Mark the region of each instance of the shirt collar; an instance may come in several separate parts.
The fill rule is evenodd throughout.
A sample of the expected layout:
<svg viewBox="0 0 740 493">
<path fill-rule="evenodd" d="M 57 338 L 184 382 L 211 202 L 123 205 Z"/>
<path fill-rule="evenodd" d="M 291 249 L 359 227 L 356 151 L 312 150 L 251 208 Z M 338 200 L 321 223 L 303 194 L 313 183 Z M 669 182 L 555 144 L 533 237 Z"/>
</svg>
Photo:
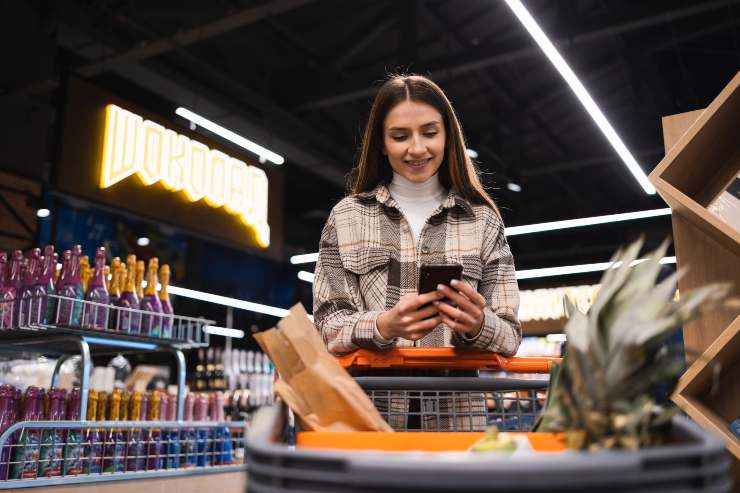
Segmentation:
<svg viewBox="0 0 740 493">
<path fill-rule="evenodd" d="M 362 192 L 356 195 L 364 199 L 375 199 L 381 204 L 393 208 L 400 209 L 397 202 L 392 197 L 385 183 L 380 183 L 372 190 L 366 192 Z M 453 189 L 451 189 L 440 207 L 443 209 L 449 209 L 458 206 L 469 214 L 474 215 L 472 204 L 465 198 Z"/>
</svg>

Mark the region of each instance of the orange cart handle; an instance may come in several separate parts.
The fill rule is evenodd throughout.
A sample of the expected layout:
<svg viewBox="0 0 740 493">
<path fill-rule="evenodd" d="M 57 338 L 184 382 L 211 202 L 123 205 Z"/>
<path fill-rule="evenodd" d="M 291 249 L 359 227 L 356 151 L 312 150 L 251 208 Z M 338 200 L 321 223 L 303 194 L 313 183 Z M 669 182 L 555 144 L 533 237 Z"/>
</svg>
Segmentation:
<svg viewBox="0 0 740 493">
<path fill-rule="evenodd" d="M 430 368 L 463 370 L 498 369 L 516 373 L 549 373 L 553 362 L 559 362 L 560 358 L 545 357 L 509 358 L 495 353 L 469 350 L 458 348 L 446 347 L 442 348 L 391 348 L 379 351 L 364 349 L 360 349 L 348 354 L 336 357 L 340 365 L 345 368 Z"/>
</svg>

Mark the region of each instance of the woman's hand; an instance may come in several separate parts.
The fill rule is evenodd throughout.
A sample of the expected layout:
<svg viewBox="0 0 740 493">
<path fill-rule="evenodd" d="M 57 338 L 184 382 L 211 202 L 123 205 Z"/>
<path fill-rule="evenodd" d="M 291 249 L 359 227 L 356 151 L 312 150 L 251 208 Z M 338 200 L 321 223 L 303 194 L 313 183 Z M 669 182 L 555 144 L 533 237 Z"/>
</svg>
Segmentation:
<svg viewBox="0 0 740 493">
<path fill-rule="evenodd" d="M 414 341 L 421 339 L 442 322 L 436 306 L 432 304 L 443 296 L 437 291 L 421 294 L 412 293 L 402 296 L 394 308 L 379 315 L 376 321 L 378 330 L 385 339 L 392 339 L 398 337 Z"/>
<path fill-rule="evenodd" d="M 443 323 L 458 334 L 470 338 L 477 336 L 482 327 L 484 317 L 483 310 L 487 303 L 485 298 L 468 284 L 457 280 L 451 280 L 451 287 L 441 284 L 437 288 L 437 292 L 448 299 L 448 301 L 435 301 L 434 305 L 438 308 Z"/>
</svg>

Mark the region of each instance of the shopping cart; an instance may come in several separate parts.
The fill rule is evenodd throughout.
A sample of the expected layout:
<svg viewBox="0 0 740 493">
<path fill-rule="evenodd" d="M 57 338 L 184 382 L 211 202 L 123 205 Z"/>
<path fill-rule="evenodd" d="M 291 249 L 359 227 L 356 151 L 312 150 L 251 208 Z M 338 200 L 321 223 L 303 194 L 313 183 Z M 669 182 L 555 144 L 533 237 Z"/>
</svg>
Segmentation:
<svg viewBox="0 0 740 493">
<path fill-rule="evenodd" d="M 276 492 L 454 492 L 459 493 L 488 491 L 549 492 L 683 491 L 730 492 L 729 465 L 723 443 L 686 419 L 674 418 L 671 445 L 634 452 L 617 450 L 593 453 L 566 451 L 562 434 L 513 432 L 518 443 L 527 445 L 510 454 L 472 454 L 466 450 L 485 433 L 471 430 L 490 424 L 513 430 L 528 430 L 542 406 L 547 380 L 541 377 L 552 366 L 553 358 L 509 358 L 448 348 L 433 349 L 401 348 L 379 353 L 362 350 L 339 359 L 339 363 L 360 376 L 355 377 L 391 425 L 401 432 L 296 432 L 292 413 L 282 404 L 259 410 L 249 430 L 246 448 L 249 472 L 248 489 L 250 493 Z M 482 396 L 486 409 L 478 408 Z M 461 372 L 480 371 L 475 376 Z M 418 375 L 411 375 L 410 369 L 418 370 Z M 505 371 L 507 376 L 490 373 Z M 444 409 L 443 400 L 452 407 Z M 434 376 L 422 376 L 433 370 Z"/>
<path fill-rule="evenodd" d="M 502 431 L 529 431 L 544 407 L 548 377 L 554 358 L 506 358 L 497 354 L 451 348 L 394 348 L 381 352 L 363 349 L 338 359 L 339 363 L 355 375 L 355 380 L 363 388 L 385 420 L 397 431 L 482 431 L 494 424 Z"/>
</svg>

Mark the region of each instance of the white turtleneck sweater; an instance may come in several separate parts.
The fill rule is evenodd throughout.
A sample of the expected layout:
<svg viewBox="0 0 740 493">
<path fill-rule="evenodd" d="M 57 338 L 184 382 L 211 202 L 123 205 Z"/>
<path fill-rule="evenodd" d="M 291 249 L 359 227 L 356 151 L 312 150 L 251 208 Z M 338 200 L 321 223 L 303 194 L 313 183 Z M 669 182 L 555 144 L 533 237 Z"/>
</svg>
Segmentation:
<svg viewBox="0 0 740 493">
<path fill-rule="evenodd" d="M 392 180 L 388 188 L 391 195 L 398 204 L 409 224 L 416 244 L 417 244 L 424 225 L 434 210 L 438 208 L 445 200 L 447 193 L 440 183 L 438 173 L 421 183 L 415 183 L 394 172 Z"/>
</svg>

